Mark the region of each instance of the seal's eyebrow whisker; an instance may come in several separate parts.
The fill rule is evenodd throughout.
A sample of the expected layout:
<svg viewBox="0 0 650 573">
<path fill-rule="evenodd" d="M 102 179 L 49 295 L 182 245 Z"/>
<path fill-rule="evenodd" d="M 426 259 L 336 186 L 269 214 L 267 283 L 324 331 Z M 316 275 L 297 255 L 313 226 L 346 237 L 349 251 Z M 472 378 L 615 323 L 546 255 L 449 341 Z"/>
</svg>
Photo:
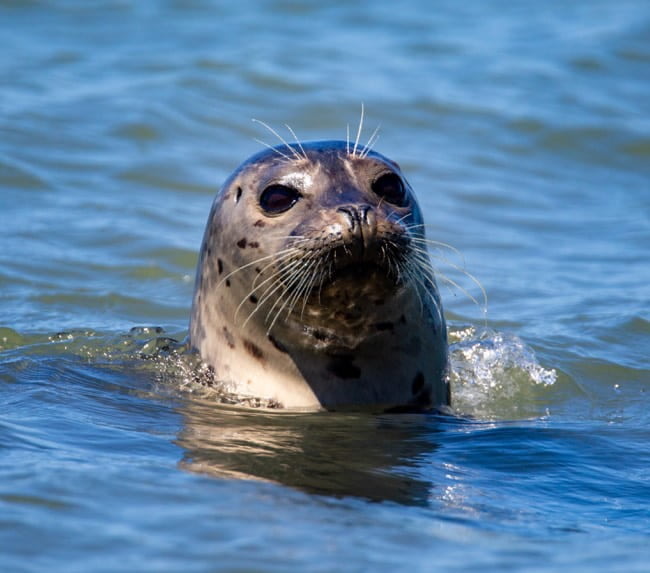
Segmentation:
<svg viewBox="0 0 650 573">
<path fill-rule="evenodd" d="M 352 157 L 356 157 L 357 147 L 358 149 L 361 134 L 363 129 L 364 115 L 365 111 L 364 108 L 364 104 L 362 101 L 361 106 L 361 110 L 360 119 L 357 131 L 357 133 L 353 149 L 351 153 Z"/>
<path fill-rule="evenodd" d="M 284 145 L 293 155 L 295 159 L 301 159 L 303 158 L 298 151 L 287 142 L 277 131 L 264 121 L 259 120 L 255 118 L 251 118 L 253 122 L 258 123 L 264 127 L 279 139 Z M 287 155 L 286 158 L 290 159 Z M 273 149 L 277 149 L 270 146 Z"/>
<path fill-rule="evenodd" d="M 301 152 L 304 159 L 308 159 L 308 157 L 302 145 L 302 144 L 289 124 L 285 124 L 285 126 L 289 131 L 294 138 L 295 141 Z"/>
<path fill-rule="evenodd" d="M 253 140 L 273 151 L 285 159 L 291 161 L 292 159 L 293 158 L 284 153 L 279 150 L 278 148 L 271 145 L 267 143 L 262 140 L 255 138 Z"/>
<path fill-rule="evenodd" d="M 349 122 L 346 126 L 346 151 L 347 155 L 350 155 L 350 127 Z"/>
<path fill-rule="evenodd" d="M 379 132 L 381 125 L 378 125 L 373 132 L 367 142 L 360 156 L 361 158 L 365 158 L 371 152 L 373 147 L 379 138 Z"/>
</svg>

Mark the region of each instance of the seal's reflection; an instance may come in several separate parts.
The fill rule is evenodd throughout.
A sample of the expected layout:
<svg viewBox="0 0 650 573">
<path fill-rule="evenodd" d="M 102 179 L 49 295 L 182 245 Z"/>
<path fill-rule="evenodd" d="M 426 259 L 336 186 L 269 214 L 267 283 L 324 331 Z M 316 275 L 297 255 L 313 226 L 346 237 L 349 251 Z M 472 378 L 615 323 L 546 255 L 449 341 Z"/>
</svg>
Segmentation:
<svg viewBox="0 0 650 573">
<path fill-rule="evenodd" d="M 423 478 L 422 459 L 435 450 L 436 425 L 433 417 L 422 414 L 401 414 L 381 415 L 341 413 L 299 414 L 249 410 L 219 406 L 210 401 L 193 400 L 182 409 L 186 423 L 176 442 L 186 450 L 181 465 L 188 470 L 217 476 L 271 481 L 313 493 L 338 496 L 354 496 L 377 501 L 390 501 L 412 505 L 426 505 L 433 485 Z"/>
</svg>

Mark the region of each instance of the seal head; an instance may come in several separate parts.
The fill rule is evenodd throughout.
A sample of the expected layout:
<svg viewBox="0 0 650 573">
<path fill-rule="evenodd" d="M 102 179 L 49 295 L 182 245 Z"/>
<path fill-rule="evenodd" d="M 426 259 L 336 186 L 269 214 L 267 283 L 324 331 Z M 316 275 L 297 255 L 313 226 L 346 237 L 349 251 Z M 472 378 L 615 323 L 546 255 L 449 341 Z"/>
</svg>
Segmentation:
<svg viewBox="0 0 650 573">
<path fill-rule="evenodd" d="M 427 252 L 422 216 L 414 194 L 396 163 L 369 148 L 353 149 L 345 141 L 324 141 L 280 146 L 255 154 L 229 177 L 214 200 L 204 235 L 197 271 L 190 327 L 190 343 L 233 393 L 274 401 L 287 408 L 360 408 L 430 407 L 448 404 L 447 359 L 447 337 L 441 302 Z"/>
</svg>

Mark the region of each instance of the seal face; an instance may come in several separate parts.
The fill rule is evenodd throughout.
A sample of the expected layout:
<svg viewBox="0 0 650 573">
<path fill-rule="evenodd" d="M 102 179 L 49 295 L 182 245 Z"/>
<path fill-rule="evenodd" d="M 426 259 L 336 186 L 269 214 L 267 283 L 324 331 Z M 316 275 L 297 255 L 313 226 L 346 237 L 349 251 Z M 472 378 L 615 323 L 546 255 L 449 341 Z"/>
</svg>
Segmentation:
<svg viewBox="0 0 650 573">
<path fill-rule="evenodd" d="M 197 271 L 190 326 L 190 343 L 215 371 L 216 377 L 238 394 L 272 400 L 287 408 L 398 407 L 427 407 L 448 404 L 447 359 L 447 336 L 440 298 L 427 252 L 422 215 L 415 196 L 396 163 L 369 148 L 353 149 L 343 140 L 284 145 L 257 153 L 241 165 L 227 180 L 214 200 L 203 239 Z"/>
</svg>

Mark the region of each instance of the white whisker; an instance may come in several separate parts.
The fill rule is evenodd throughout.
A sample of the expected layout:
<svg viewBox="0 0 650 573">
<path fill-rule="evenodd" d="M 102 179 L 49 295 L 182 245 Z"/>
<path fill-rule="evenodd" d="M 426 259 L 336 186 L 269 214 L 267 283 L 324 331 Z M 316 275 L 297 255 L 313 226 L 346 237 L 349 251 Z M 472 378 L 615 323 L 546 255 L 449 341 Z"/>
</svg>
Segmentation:
<svg viewBox="0 0 650 573">
<path fill-rule="evenodd" d="M 378 125 L 373 132 L 365 146 L 364 150 L 361 154 L 361 158 L 365 158 L 372 149 L 372 148 L 379 138 L 378 133 L 381 125 Z"/>
<path fill-rule="evenodd" d="M 285 292 L 291 290 L 296 284 L 300 284 L 305 273 L 308 272 L 304 259 L 299 261 L 301 269 L 297 272 L 292 274 L 286 279 L 282 281 Z M 275 315 L 267 329 L 267 333 L 270 332 L 286 304 L 289 299 L 285 298 L 284 302 Z M 282 299 L 282 297 L 278 297 L 267 313 L 265 322 L 268 322 L 275 308 Z"/>
<path fill-rule="evenodd" d="M 247 300 L 257 291 L 265 285 L 270 282 L 272 283 L 261 296 L 257 303 L 258 307 L 264 304 L 268 299 L 267 294 L 269 289 L 273 287 L 277 279 L 282 277 L 284 271 L 284 267 L 275 272 L 258 284 L 255 284 L 259 275 L 255 279 L 253 282 L 253 287 L 245 297 L 243 297 L 234 314 L 235 318 L 238 313 Z M 299 259 L 291 262 L 285 267 L 289 268 L 293 265 L 296 265 L 300 263 Z"/>
<path fill-rule="evenodd" d="M 258 264 L 264 261 L 271 259 L 275 260 L 282 259 L 290 255 L 294 251 L 295 247 L 290 247 L 280 251 L 276 253 L 264 256 L 249 262 L 235 269 L 226 275 L 217 283 L 216 288 L 220 288 L 224 283 L 234 275 L 245 269 Z"/>
<path fill-rule="evenodd" d="M 273 128 L 268 124 L 263 121 L 253 118 L 252 121 L 258 123 L 264 127 L 279 139 L 287 148 L 293 155 L 297 159 L 302 159 L 302 156 Z"/>
<path fill-rule="evenodd" d="M 282 157 L 287 160 L 290 161 L 292 160 L 292 157 L 284 153 L 277 148 L 257 138 L 254 138 L 254 141 L 266 147 Z"/>
<path fill-rule="evenodd" d="M 294 131 L 289 125 L 290 124 L 285 124 L 286 127 L 294 138 L 295 141 L 301 152 L 304 159 L 308 159 L 307 155 L 302 145 L 302 144 L 296 135 Z"/>
<path fill-rule="evenodd" d="M 351 156 L 356 157 L 356 153 L 359 143 L 363 127 L 364 117 L 364 105 L 362 101 L 361 106 L 361 114 L 356 137 Z"/>
</svg>

